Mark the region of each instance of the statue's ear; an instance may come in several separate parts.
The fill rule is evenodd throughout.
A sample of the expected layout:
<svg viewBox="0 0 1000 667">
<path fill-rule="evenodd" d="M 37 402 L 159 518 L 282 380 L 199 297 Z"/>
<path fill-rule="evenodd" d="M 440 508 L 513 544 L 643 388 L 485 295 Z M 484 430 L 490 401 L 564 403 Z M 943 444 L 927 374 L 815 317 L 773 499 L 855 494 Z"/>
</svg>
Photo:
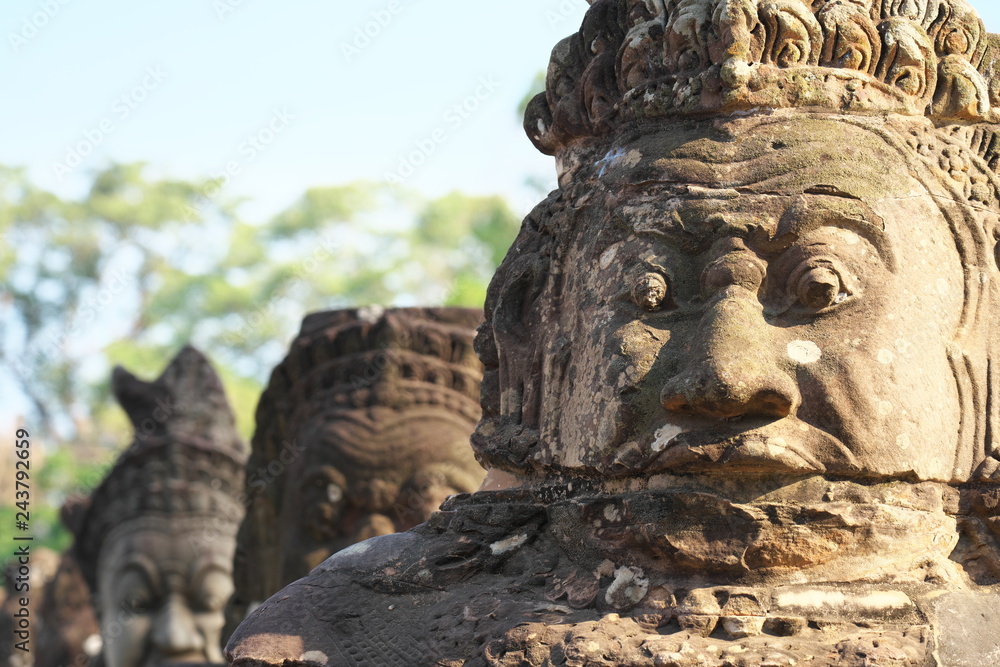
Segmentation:
<svg viewBox="0 0 1000 667">
<path fill-rule="evenodd" d="M 116 366 L 112 371 L 111 387 L 115 397 L 134 425 L 138 428 L 143 421 L 151 415 L 156 405 L 155 399 L 158 387 L 153 384 L 141 381 L 121 366 Z"/>
</svg>

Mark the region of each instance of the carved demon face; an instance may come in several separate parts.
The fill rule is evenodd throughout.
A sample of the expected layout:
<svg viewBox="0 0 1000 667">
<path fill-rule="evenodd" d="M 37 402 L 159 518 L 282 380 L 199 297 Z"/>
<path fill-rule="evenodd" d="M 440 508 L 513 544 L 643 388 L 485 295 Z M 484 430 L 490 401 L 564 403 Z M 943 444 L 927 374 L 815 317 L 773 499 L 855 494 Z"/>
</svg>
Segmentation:
<svg viewBox="0 0 1000 667">
<path fill-rule="evenodd" d="M 110 535 L 101 554 L 98 574 L 99 606 L 105 661 L 108 667 L 139 667 L 175 663 L 224 663 L 221 648 L 224 608 L 233 591 L 232 564 L 235 547 L 235 524 L 227 525 L 202 517 L 176 518 L 159 520 L 141 519 L 120 528 Z"/>
<path fill-rule="evenodd" d="M 954 229 L 935 198 L 877 133 L 845 123 L 800 117 L 793 122 L 743 122 L 670 129 L 621 144 L 594 166 L 598 185 L 577 201 L 558 277 L 561 306 L 545 325 L 552 331 L 538 347 L 544 356 L 541 386 L 517 366 L 525 356 L 503 324 L 518 319 L 500 311 L 512 300 L 502 298 L 495 317 L 501 376 L 525 387 L 517 396 L 540 395 L 539 407 L 517 406 L 541 414 L 539 443 L 531 455 L 541 465 L 629 474 L 675 471 L 823 472 L 853 476 L 886 476 L 948 481 L 967 478 L 978 454 L 959 434 L 983 385 L 970 380 L 968 349 L 983 342 L 965 339 L 969 283 L 985 283 L 988 276 L 959 257 Z"/>
<path fill-rule="evenodd" d="M 605 251 L 619 257 L 619 288 L 605 301 L 615 312 L 607 343 L 616 353 L 608 365 L 622 400 L 617 436 L 627 436 L 625 447 L 649 448 L 654 457 L 646 466 L 673 469 L 712 469 L 718 466 L 894 475 L 916 472 L 921 478 L 950 479 L 955 462 L 959 402 L 946 344 L 958 323 L 963 284 L 956 251 L 948 252 L 947 226 L 927 194 L 889 204 L 852 199 L 848 193 L 737 194 L 714 188 L 676 196 L 654 184 L 623 199 L 620 211 L 626 224 L 643 231 Z"/>
<path fill-rule="evenodd" d="M 465 418 L 433 406 L 400 412 L 387 408 L 337 412 L 312 419 L 296 435 L 305 452 L 295 462 L 289 476 L 296 483 L 288 484 L 277 529 L 282 531 L 282 579 L 287 582 L 302 577 L 332 554 L 366 538 L 406 530 L 426 520 L 448 495 L 475 491 L 484 475 L 468 444 L 470 425 Z"/>
</svg>

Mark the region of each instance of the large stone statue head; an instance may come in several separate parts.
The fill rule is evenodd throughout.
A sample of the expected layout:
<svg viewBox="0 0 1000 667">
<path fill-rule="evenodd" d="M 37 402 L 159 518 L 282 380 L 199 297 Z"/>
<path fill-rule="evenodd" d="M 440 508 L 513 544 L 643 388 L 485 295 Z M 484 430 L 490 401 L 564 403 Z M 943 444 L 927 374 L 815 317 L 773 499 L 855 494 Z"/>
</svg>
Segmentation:
<svg viewBox="0 0 1000 667">
<path fill-rule="evenodd" d="M 136 667 L 175 663 L 222 663 L 221 648 L 225 606 L 233 592 L 232 569 L 236 532 L 245 510 L 240 501 L 247 447 L 239 437 L 220 381 L 204 356 L 189 346 L 180 352 L 156 381 L 147 384 L 119 367 L 112 376 L 113 392 L 135 426 L 135 439 L 91 496 L 86 510 L 74 520 L 74 554 L 94 596 L 103 638 L 103 661 L 109 667 Z"/>
<path fill-rule="evenodd" d="M 309 571 L 332 554 L 365 539 L 411 528 L 424 521 L 449 495 L 474 491 L 486 475 L 469 446 L 469 437 L 480 415 L 478 396 L 483 371 L 471 344 L 482 315 L 474 309 L 448 308 L 367 308 L 315 313 L 305 318 L 286 358 L 276 367 L 259 404 L 246 485 L 250 508 L 240 531 L 233 612 L 241 621 L 246 608 L 260 602 Z"/>
<path fill-rule="evenodd" d="M 490 286 L 477 350 L 484 363 L 483 415 L 471 442 L 489 473 L 480 492 L 447 502 L 426 526 L 336 557 L 262 606 L 228 646 L 238 665 L 309 663 L 321 653 L 333 664 L 350 664 L 355 648 L 397 665 L 405 645 L 417 657 L 407 664 L 758 666 L 964 665 L 1000 651 L 1000 614 L 995 611 L 1000 579 L 997 354 L 1000 216 L 1000 46 L 965 0 L 594 0 L 580 31 L 556 45 L 544 92 L 528 105 L 525 127 L 535 146 L 556 158 L 560 187 L 532 212 Z M 267 632 L 287 639 L 280 650 L 260 648 Z"/>
<path fill-rule="evenodd" d="M 530 105 L 525 126 L 538 147 L 556 156 L 562 188 L 532 214 L 490 289 L 483 349 L 493 385 L 475 444 L 491 467 L 519 474 L 645 476 L 660 471 L 816 471 L 853 478 L 899 478 L 961 482 L 995 472 L 996 377 L 989 370 L 996 339 L 998 212 L 994 121 L 997 87 L 988 80 L 993 57 L 980 21 L 963 2 L 695 2 L 598 2 L 580 32 L 555 48 L 546 91 Z"/>
</svg>

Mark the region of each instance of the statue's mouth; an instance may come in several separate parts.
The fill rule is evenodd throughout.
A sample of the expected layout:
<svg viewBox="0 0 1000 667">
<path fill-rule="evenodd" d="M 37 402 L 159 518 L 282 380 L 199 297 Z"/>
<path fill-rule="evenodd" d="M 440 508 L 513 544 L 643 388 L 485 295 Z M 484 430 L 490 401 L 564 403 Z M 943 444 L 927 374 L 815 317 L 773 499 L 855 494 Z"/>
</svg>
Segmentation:
<svg viewBox="0 0 1000 667">
<path fill-rule="evenodd" d="M 730 422 L 687 420 L 683 423 L 667 423 L 656 430 L 651 446 L 653 456 L 648 465 L 650 471 L 673 470 L 685 472 L 709 471 L 723 467 L 757 472 L 852 473 L 860 469 L 855 456 L 840 440 L 825 432 L 790 415 L 777 421 L 745 420 Z"/>
</svg>

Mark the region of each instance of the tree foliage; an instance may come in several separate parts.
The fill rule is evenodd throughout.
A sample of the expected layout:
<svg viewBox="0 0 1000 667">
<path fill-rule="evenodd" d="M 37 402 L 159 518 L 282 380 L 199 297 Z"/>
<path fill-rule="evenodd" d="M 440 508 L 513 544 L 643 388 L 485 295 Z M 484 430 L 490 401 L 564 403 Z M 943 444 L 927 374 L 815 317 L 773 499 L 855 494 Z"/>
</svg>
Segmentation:
<svg viewBox="0 0 1000 667">
<path fill-rule="evenodd" d="M 372 182 L 309 189 L 286 210 L 263 222 L 248 222 L 239 215 L 240 202 L 213 198 L 214 183 L 151 177 L 144 164 L 111 165 L 95 174 L 87 194 L 70 200 L 34 186 L 22 170 L 0 166 L 0 278 L 0 386 L 14 386 L 25 408 L 24 422 L 46 446 L 46 501 L 56 505 L 67 492 L 91 489 L 116 451 L 131 439 L 127 420 L 110 397 L 108 378 L 112 365 L 121 364 L 144 377 L 155 377 L 184 342 L 192 342 L 213 360 L 222 377 L 243 435 L 250 438 L 255 403 L 271 368 L 280 360 L 306 311 L 362 305 L 482 305 L 487 282 L 516 234 L 519 222 L 503 199 L 454 193 L 429 201 L 413 193 Z M 53 545 L 66 537 L 52 532 Z"/>
</svg>

